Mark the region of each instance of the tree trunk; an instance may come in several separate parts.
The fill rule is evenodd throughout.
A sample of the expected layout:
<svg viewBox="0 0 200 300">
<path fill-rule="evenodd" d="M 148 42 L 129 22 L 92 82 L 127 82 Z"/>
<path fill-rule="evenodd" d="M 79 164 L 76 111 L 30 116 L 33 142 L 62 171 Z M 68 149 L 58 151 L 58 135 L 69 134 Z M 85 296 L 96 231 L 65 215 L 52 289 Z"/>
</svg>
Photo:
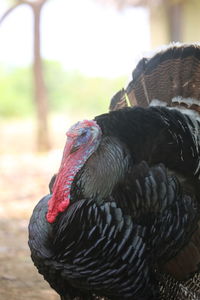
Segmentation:
<svg viewBox="0 0 200 300">
<path fill-rule="evenodd" d="M 31 5 L 33 10 L 34 16 L 34 61 L 33 66 L 34 88 L 34 95 L 36 108 L 37 118 L 37 151 L 46 151 L 50 149 L 50 144 L 48 128 L 48 106 L 47 91 L 45 85 L 41 55 L 40 50 L 40 22 L 41 12 L 43 5 L 46 1 L 40 1 Z"/>
<path fill-rule="evenodd" d="M 182 18 L 183 4 L 180 2 L 175 3 L 169 4 L 167 14 L 168 12 L 169 26 L 169 32 L 170 42 L 182 42 L 182 27 L 183 29 L 182 22 Z"/>
<path fill-rule="evenodd" d="M 33 66 L 34 88 L 34 97 L 36 109 L 37 119 L 37 151 L 46 151 L 50 149 L 50 143 L 48 127 L 48 106 L 47 91 L 45 85 L 44 77 L 43 72 L 42 61 L 40 51 L 41 47 L 40 46 L 40 23 L 41 11 L 43 6 L 48 0 L 39 0 L 35 1 L 29 0 L 16 0 L 17 2 L 4 13 L 0 18 L 0 25 L 9 14 L 17 7 L 22 4 L 28 5 L 32 8 L 34 20 L 34 61 Z"/>
<path fill-rule="evenodd" d="M 169 41 L 167 42 L 182 42 L 182 30 L 183 26 L 182 22 L 183 18 L 183 3 L 180 1 L 175 2 L 171 1 L 166 1 L 168 2 L 164 2 L 164 6 L 166 11 L 166 15 L 168 22 L 168 29 Z"/>
</svg>

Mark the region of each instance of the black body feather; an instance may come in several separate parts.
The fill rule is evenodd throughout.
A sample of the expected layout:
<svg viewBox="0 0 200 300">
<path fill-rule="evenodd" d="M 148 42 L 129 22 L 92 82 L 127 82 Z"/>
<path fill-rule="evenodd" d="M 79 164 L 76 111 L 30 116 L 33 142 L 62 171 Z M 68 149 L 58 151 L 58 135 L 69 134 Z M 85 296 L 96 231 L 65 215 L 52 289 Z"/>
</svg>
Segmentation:
<svg viewBox="0 0 200 300">
<path fill-rule="evenodd" d="M 142 59 L 133 74 L 133 79 L 128 88 L 115 95 L 111 103 L 110 110 L 116 110 L 95 118 L 103 133 L 100 145 L 76 176 L 71 189 L 71 204 L 67 210 L 58 216 L 55 223 L 49 224 L 46 220 L 47 203 L 51 195 L 44 197 L 35 208 L 29 226 L 29 244 L 33 261 L 39 271 L 49 283 L 59 294 L 62 300 L 86 300 L 102 299 L 163 300 L 200 299 L 200 277 L 199 273 L 200 261 L 200 187 L 199 183 L 200 173 L 200 123 L 196 114 L 188 115 L 187 109 L 183 110 L 161 107 L 147 107 L 149 102 L 155 98 L 171 106 L 175 103 L 170 100 L 174 97 L 195 97 L 198 104 L 198 96 L 194 86 L 200 86 L 199 69 L 200 47 L 193 46 L 173 47 L 156 55 L 151 59 Z M 195 73 L 188 84 L 181 70 L 187 69 L 195 66 Z M 127 105 L 125 94 L 132 97 L 131 104 L 138 103 L 145 107 L 120 108 Z M 55 176 L 49 185 L 51 191 Z"/>
<path fill-rule="evenodd" d="M 95 199 L 82 199 L 72 204 L 68 210 L 60 215 L 55 224 L 49 225 L 45 220 L 45 215 L 47 208 L 47 202 L 50 196 L 43 198 L 36 207 L 29 225 L 29 244 L 31 248 L 33 261 L 44 277 L 59 294 L 67 299 L 74 299 L 78 297 L 82 299 L 91 299 L 96 296 L 105 296 L 111 299 L 160 299 L 161 295 L 158 286 L 158 277 L 156 273 L 165 267 L 165 263 L 179 251 L 189 240 L 195 228 L 197 216 L 197 198 L 189 192 L 184 193 L 176 177 L 168 177 L 165 168 L 161 165 L 149 169 L 146 163 L 142 163 L 132 172 L 127 174 L 124 184 L 114 190 L 112 195 L 104 200 L 103 204 L 96 204 Z M 178 214 L 182 214 L 182 218 L 178 218 Z"/>
</svg>

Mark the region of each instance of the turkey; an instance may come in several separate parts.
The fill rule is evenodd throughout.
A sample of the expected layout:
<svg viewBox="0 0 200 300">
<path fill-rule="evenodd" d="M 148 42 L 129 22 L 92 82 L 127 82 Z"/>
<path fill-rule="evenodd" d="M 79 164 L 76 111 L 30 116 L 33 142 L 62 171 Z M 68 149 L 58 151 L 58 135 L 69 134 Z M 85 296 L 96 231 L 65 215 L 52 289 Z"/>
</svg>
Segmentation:
<svg viewBox="0 0 200 300">
<path fill-rule="evenodd" d="M 200 88 L 200 47 L 196 45 L 172 46 L 149 59 L 141 59 L 133 73 L 133 79 L 127 88 L 117 93 L 111 101 L 110 112 L 96 117 L 92 120 L 84 120 L 73 125 L 67 132 L 67 139 L 59 172 L 50 183 L 50 194 L 44 197 L 34 209 L 29 226 L 29 244 L 33 261 L 38 270 L 57 292 L 63 300 L 108 299 L 159 300 L 198 299 L 200 295 L 200 279 L 199 275 L 200 255 L 200 230 L 199 226 L 200 192 L 199 178 L 200 174 L 200 125 L 198 116 Z M 140 105 L 135 107 L 127 107 L 127 100 L 133 105 Z"/>
</svg>

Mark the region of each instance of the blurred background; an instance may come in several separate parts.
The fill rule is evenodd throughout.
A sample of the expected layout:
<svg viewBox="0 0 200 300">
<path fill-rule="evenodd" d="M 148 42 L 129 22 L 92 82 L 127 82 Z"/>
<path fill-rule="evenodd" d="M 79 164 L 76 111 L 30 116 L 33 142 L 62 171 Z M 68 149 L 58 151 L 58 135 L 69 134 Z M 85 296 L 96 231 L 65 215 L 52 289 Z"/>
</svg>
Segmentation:
<svg viewBox="0 0 200 300">
<path fill-rule="evenodd" d="M 200 41 L 200 0 L 194 0 L 8 0 L 0 0 L 0 188 L 0 300 L 8 300 L 40 300 L 45 299 L 54 300 L 59 299 L 56 295 L 37 273 L 32 264 L 27 243 L 27 226 L 32 210 L 41 197 L 48 193 L 48 183 L 52 176 L 58 169 L 65 140 L 65 133 L 71 124 L 83 118 L 89 119 L 97 115 L 108 111 L 109 101 L 116 92 L 127 84 L 135 65 L 140 58 L 150 54 L 154 50 L 175 41 L 190 43 Z"/>
</svg>

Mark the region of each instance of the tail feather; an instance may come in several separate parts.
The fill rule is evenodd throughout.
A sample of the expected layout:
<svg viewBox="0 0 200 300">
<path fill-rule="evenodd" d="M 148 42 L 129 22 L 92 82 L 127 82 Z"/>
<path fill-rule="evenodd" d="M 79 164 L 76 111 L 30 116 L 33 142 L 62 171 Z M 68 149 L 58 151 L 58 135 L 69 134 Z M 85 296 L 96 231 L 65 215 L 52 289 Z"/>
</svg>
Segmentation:
<svg viewBox="0 0 200 300">
<path fill-rule="evenodd" d="M 110 111 L 119 110 L 119 109 L 124 107 L 128 107 L 128 105 L 126 97 L 126 93 L 124 89 L 122 89 L 113 96 L 110 102 L 110 106 L 109 109 Z"/>
<path fill-rule="evenodd" d="M 118 93 L 115 96 L 115 107 L 117 107 L 116 103 L 121 101 L 125 93 L 131 105 L 132 106 L 138 105 L 144 107 L 148 107 L 153 100 L 158 100 L 164 103 L 168 106 L 177 106 L 181 105 L 195 109 L 200 111 L 200 44 L 182 45 L 173 44 L 166 49 L 156 54 L 150 58 L 143 58 L 140 60 L 132 74 L 132 80 L 124 91 L 123 95 Z M 123 107 L 121 105 L 118 109 Z"/>
</svg>

